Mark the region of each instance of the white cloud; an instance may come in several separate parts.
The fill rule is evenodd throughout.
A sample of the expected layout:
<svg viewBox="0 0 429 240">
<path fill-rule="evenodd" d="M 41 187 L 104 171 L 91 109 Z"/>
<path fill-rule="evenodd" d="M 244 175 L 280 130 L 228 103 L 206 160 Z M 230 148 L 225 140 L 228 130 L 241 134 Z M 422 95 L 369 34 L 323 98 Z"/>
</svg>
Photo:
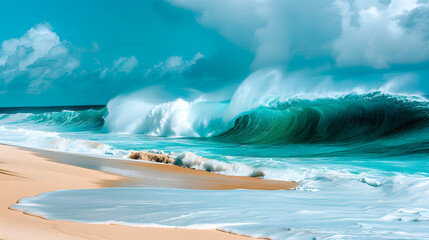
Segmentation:
<svg viewBox="0 0 429 240">
<path fill-rule="evenodd" d="M 27 31 L 23 36 L 18 39 L 11 39 L 3 41 L 0 50 L 0 77 L 4 80 L 3 84 L 7 84 L 16 78 L 25 76 L 31 91 L 35 91 L 50 85 L 51 80 L 57 79 L 67 74 L 71 74 L 73 70 L 80 66 L 80 62 L 71 55 L 71 45 L 66 41 L 61 41 L 57 34 L 53 32 L 48 24 L 39 24 Z"/>
<path fill-rule="evenodd" d="M 335 32 L 335 27 L 330 27 L 337 22 L 331 9 L 332 0 L 321 0 L 317 1 L 305 0 L 296 1 L 264 0 L 245 0 L 231 1 L 227 0 L 217 1 L 189 0 L 169 0 L 173 5 L 189 9 L 199 14 L 197 20 L 201 24 L 209 28 L 215 29 L 228 39 L 254 52 L 256 56 L 252 67 L 256 69 L 276 65 L 286 65 L 291 58 L 297 56 L 305 58 L 318 56 L 329 51 L 326 44 Z"/>
<path fill-rule="evenodd" d="M 429 41 L 425 39 L 424 32 L 418 31 L 409 31 L 401 26 L 400 21 L 401 16 L 420 6 L 417 0 L 392 0 L 387 6 L 381 4 L 377 1 L 372 5 L 367 5 L 357 4 L 362 1 L 354 1 L 355 5 L 343 0 L 338 0 L 334 3 L 340 11 L 342 18 L 342 31 L 341 35 L 334 43 L 334 53 L 336 61 L 339 66 L 368 66 L 379 69 L 389 67 L 393 64 L 418 63 L 429 59 Z"/>
<path fill-rule="evenodd" d="M 241 0 L 233 1 L 225 0 L 215 1 L 193 0 L 169 0 L 173 5 L 191 10 L 197 13 L 197 21 L 202 25 L 216 30 L 228 39 L 254 52 L 255 56 L 252 68 L 257 69 L 265 67 L 286 66 L 296 59 L 308 61 L 303 63 L 301 67 L 306 67 L 312 59 L 323 59 L 327 64 L 336 63 L 338 67 L 351 66 L 367 66 L 379 69 L 389 67 L 394 64 L 410 64 L 423 62 L 429 60 L 429 32 L 427 27 L 429 10 L 427 1 L 415 0 L 315 0 Z M 427 7 L 418 11 L 413 11 L 423 7 Z M 409 29 L 404 25 L 410 25 Z"/>
<path fill-rule="evenodd" d="M 260 19 L 255 10 L 258 6 L 260 1 L 262 5 L 264 1 L 258 0 L 218 0 L 214 1 L 196 0 L 167 0 L 177 7 L 186 8 L 198 13 L 197 21 L 202 25 L 219 31 L 222 35 L 231 40 L 244 47 L 252 48 L 255 43 L 254 34 L 256 29 L 265 23 Z"/>
<path fill-rule="evenodd" d="M 59 37 L 55 33 L 51 31 L 48 25 L 40 24 L 26 32 L 21 38 L 17 39 L 12 39 L 3 41 L 1 51 L 3 65 L 7 62 L 8 58 L 12 57 L 19 52 L 20 48 L 28 48 L 32 51 L 18 59 L 17 67 L 22 71 L 26 70 L 27 66 L 34 63 L 37 59 L 45 57 L 49 52 L 52 48 L 60 44 Z"/>
<path fill-rule="evenodd" d="M 101 79 L 106 77 L 108 73 L 109 74 L 121 73 L 129 74 L 133 71 L 138 64 L 138 61 L 135 56 L 131 56 L 129 57 L 119 57 L 117 60 L 113 61 L 113 65 L 112 68 L 104 68 L 100 73 L 100 77 Z"/>
<path fill-rule="evenodd" d="M 132 57 L 121 57 L 113 62 L 113 69 L 111 70 L 116 70 L 119 72 L 123 72 L 127 74 L 128 74 L 137 66 L 138 62 L 135 56 L 130 56 Z"/>
<path fill-rule="evenodd" d="M 100 50 L 100 48 L 97 42 L 93 42 L 91 52 L 96 53 Z"/>
<path fill-rule="evenodd" d="M 192 59 L 183 61 L 183 57 L 179 56 L 172 56 L 165 60 L 155 65 L 146 72 L 146 78 L 150 75 L 162 75 L 169 72 L 182 72 L 186 69 L 193 65 L 200 59 L 204 57 L 201 53 L 198 52 Z"/>
</svg>

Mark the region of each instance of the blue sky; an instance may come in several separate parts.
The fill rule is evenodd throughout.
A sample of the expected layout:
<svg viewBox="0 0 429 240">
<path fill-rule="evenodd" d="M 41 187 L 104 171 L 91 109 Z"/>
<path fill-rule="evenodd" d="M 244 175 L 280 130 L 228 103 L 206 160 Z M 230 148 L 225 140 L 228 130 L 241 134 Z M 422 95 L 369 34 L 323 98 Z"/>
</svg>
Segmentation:
<svg viewBox="0 0 429 240">
<path fill-rule="evenodd" d="M 115 96 L 155 85 L 161 85 L 178 97 L 187 97 L 205 93 L 220 91 L 226 100 L 248 75 L 266 69 L 275 69 L 283 74 L 286 88 L 314 91 L 314 86 L 342 91 L 360 87 L 400 92 L 425 93 L 429 92 L 429 6 L 426 0 L 340 0 L 300 1 L 286 0 L 230 0 L 208 1 L 199 0 L 95 1 L 4 0 L 0 4 L 0 106 L 104 104 Z"/>
</svg>

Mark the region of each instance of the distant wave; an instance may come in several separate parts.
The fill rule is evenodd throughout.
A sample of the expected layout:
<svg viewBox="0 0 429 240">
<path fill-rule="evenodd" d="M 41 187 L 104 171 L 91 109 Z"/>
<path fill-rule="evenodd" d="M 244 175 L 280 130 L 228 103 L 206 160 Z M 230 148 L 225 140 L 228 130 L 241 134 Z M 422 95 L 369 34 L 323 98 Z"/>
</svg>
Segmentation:
<svg viewBox="0 0 429 240">
<path fill-rule="evenodd" d="M 77 111 L 65 110 L 56 112 L 34 113 L 26 113 L 4 114 L 0 114 L 0 124 L 34 124 L 56 126 L 72 127 L 76 127 L 82 129 L 94 129 L 101 128 L 104 124 L 104 118 L 107 113 L 107 109 L 105 108 L 99 110 L 90 109 L 88 110 Z"/>
</svg>

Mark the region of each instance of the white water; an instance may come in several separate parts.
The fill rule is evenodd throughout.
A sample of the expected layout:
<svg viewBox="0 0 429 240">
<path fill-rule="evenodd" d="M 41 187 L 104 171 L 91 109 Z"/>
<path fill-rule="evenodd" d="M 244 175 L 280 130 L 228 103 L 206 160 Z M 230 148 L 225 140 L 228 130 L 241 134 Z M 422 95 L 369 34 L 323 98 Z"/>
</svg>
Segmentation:
<svg viewBox="0 0 429 240">
<path fill-rule="evenodd" d="M 118 149 L 112 146 L 95 141 L 62 137 L 63 134 L 56 132 L 52 132 L 0 126 L 0 143 L 26 147 L 72 153 L 104 157 L 110 157 L 122 159 L 128 159 L 129 154 L 133 151 L 137 151 L 141 149 L 129 150 Z M 258 171 L 258 169 L 238 163 L 231 164 L 211 159 L 201 157 L 191 152 L 185 151 L 171 154 L 170 157 L 176 160 L 176 164 L 183 167 L 221 173 L 229 175 L 244 176 L 252 175 Z M 147 151 L 162 154 L 166 154 L 162 150 L 152 149 L 144 149 Z"/>
<path fill-rule="evenodd" d="M 256 168 L 244 165 L 260 162 L 267 179 L 289 180 L 300 181 L 298 191 L 211 191 L 152 189 L 119 189 L 60 191 L 22 200 L 15 208 L 50 219 L 61 219 L 84 222 L 111 223 L 142 226 L 177 227 L 199 229 L 220 229 L 257 237 L 268 236 L 274 239 L 359 239 L 429 239 L 429 178 L 427 174 L 390 172 L 375 168 L 371 168 L 369 163 L 364 167 L 328 163 L 306 162 L 302 159 L 285 161 L 280 159 L 252 158 L 247 156 L 232 156 L 228 158 L 231 163 L 222 162 L 218 160 L 206 160 L 194 154 L 185 152 L 176 156 L 184 162 L 184 166 L 202 169 L 209 169 L 232 175 L 248 175 Z M 109 145 L 85 140 L 62 137 L 62 133 L 20 129 L 10 129 L 3 127 L 0 131 L 3 142 L 46 149 L 95 155 L 124 157 L 130 151 L 117 149 Z M 413 166 L 404 159 L 401 164 Z M 238 162 L 241 158 L 245 158 L 242 163 Z M 415 167 L 424 172 L 424 168 Z"/>
<path fill-rule="evenodd" d="M 429 179 L 414 179 L 402 177 L 391 179 L 390 185 L 400 185 L 401 191 L 388 185 L 381 187 L 374 187 L 363 183 L 337 182 L 335 187 L 326 183 L 322 191 L 258 191 L 250 190 L 216 191 L 165 189 L 122 188 L 60 191 L 42 194 L 36 197 L 23 199 L 13 208 L 50 219 L 56 219 L 95 223 L 111 223 L 142 226 L 174 227 L 200 229 L 218 229 L 258 237 L 269 237 L 273 239 L 429 239 L 429 203 L 426 199 L 429 195 Z"/>
</svg>

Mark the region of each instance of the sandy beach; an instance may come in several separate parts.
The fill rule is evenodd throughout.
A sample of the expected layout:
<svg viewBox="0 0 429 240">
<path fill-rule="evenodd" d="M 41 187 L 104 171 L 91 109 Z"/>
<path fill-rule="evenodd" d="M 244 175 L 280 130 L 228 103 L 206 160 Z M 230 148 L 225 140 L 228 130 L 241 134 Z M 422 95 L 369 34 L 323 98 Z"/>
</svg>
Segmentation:
<svg viewBox="0 0 429 240">
<path fill-rule="evenodd" d="M 28 215 L 8 208 L 21 198 L 34 196 L 40 193 L 62 189 L 82 189 L 125 186 L 168 187 L 199 189 L 235 189 L 239 188 L 258 189 L 293 189 L 297 183 L 277 181 L 268 181 L 257 178 L 228 176 L 169 165 L 116 160 L 45 151 L 33 151 L 11 146 L 0 145 L 0 239 L 174 239 L 251 239 L 251 238 L 223 232 L 216 230 L 194 230 L 171 228 L 147 228 L 102 224 L 90 224 L 50 220 Z M 131 177 L 99 171 L 101 161 L 112 170 L 125 172 L 140 173 Z M 82 161 L 91 162 L 89 168 L 78 167 Z"/>
</svg>

